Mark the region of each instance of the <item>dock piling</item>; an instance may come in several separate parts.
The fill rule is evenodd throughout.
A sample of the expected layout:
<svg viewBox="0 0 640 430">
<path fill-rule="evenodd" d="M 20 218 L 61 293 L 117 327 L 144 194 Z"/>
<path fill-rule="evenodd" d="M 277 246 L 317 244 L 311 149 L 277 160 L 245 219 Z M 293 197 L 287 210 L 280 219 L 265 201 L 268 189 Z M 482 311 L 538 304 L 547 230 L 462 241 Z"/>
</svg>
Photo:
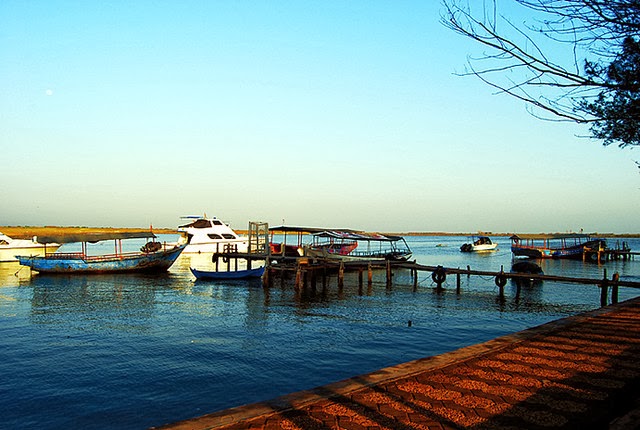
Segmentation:
<svg viewBox="0 0 640 430">
<path fill-rule="evenodd" d="M 611 304 L 617 304 L 618 302 L 618 287 L 619 289 L 618 283 L 619 279 L 619 275 L 616 271 L 613 276 L 612 278 L 611 295 Z"/>
<path fill-rule="evenodd" d="M 608 282 L 606 269 L 604 269 L 604 274 L 603 279 L 600 285 L 599 285 L 601 289 L 600 304 L 602 307 L 607 306 L 608 283 Z"/>
</svg>

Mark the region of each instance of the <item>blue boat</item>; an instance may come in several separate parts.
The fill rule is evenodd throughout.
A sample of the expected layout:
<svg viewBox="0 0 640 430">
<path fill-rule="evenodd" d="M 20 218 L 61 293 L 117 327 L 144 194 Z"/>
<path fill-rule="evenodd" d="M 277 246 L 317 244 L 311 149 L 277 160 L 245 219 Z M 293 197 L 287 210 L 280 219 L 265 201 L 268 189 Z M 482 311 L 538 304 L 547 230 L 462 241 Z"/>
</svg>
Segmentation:
<svg viewBox="0 0 640 430">
<path fill-rule="evenodd" d="M 187 245 L 169 244 L 147 240 L 157 238 L 152 232 L 121 232 L 119 233 L 100 233 L 65 235 L 53 235 L 36 238 L 39 243 L 82 243 L 82 250 L 78 252 L 62 252 L 48 253 L 43 256 L 16 256 L 20 264 L 40 273 L 65 274 L 93 274 L 116 273 L 158 273 L 167 271 Z M 87 243 L 94 243 L 107 240 L 115 240 L 115 250 L 113 254 L 106 254 L 94 256 L 87 254 Z M 122 252 L 122 239 L 146 238 L 147 242 L 138 252 Z"/>
<path fill-rule="evenodd" d="M 595 251 L 606 249 L 606 241 L 603 239 L 593 239 L 587 234 L 568 233 L 564 234 L 537 235 L 527 234 L 513 235 L 511 238 L 511 250 L 514 256 L 541 259 L 549 258 L 558 259 L 585 259 L 585 256 L 590 255 Z"/>
<path fill-rule="evenodd" d="M 190 267 L 190 270 L 195 277 L 199 280 L 230 280 L 241 279 L 260 278 L 264 273 L 266 267 L 251 269 L 228 271 L 206 271 L 197 269 Z"/>
</svg>

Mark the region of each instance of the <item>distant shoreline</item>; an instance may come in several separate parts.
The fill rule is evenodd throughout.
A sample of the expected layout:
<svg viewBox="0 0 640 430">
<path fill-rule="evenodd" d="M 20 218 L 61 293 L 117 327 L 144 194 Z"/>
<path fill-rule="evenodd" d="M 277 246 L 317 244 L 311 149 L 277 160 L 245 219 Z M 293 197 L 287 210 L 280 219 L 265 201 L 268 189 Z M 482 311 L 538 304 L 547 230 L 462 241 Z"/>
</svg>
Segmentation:
<svg viewBox="0 0 640 430">
<path fill-rule="evenodd" d="M 10 237 L 17 239 L 27 239 L 41 235 L 110 232 L 116 233 L 121 232 L 134 232 L 149 231 L 149 228 L 126 228 L 104 227 L 37 226 L 0 226 L 0 231 Z M 449 232 L 387 232 L 382 234 L 405 236 L 470 236 L 483 235 L 495 237 L 509 237 L 515 233 L 474 232 L 476 233 L 460 232 L 455 233 Z M 620 238 L 640 238 L 640 233 L 588 233 L 593 237 Z M 177 229 L 161 228 L 154 228 L 153 232 L 159 234 L 178 234 Z M 239 229 L 235 232 L 245 235 L 248 231 Z M 555 233 L 539 233 L 542 235 L 549 235 L 561 233 L 560 231 Z"/>
</svg>

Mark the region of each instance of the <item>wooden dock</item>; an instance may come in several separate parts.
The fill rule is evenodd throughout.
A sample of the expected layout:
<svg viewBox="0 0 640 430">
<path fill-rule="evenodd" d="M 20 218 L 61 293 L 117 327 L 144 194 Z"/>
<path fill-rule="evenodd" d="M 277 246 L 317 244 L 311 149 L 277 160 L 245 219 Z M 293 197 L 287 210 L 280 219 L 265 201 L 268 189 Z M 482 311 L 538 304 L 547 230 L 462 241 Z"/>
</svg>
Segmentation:
<svg viewBox="0 0 640 430">
<path fill-rule="evenodd" d="M 368 430 L 373 429 L 477 429 L 510 430 L 514 429 L 579 430 L 590 428 L 617 430 L 638 429 L 640 415 L 640 298 L 628 301 L 550 323 L 444 354 L 397 365 L 320 387 L 253 404 L 236 407 L 160 427 L 165 430 L 332 429 Z"/>
<path fill-rule="evenodd" d="M 284 255 L 274 255 L 264 252 L 240 253 L 228 249 L 224 253 L 214 254 L 214 262 L 221 258 L 229 262 L 239 259 L 247 260 L 249 269 L 253 261 L 263 261 L 267 267 L 262 278 L 264 287 L 272 287 L 275 277 L 282 279 L 291 274 L 295 275 L 294 287 L 298 289 L 304 288 L 309 285 L 314 289 L 319 281 L 326 288 L 329 276 L 337 274 L 338 287 L 343 287 L 345 272 L 358 272 L 358 287 L 364 286 L 364 273 L 367 273 L 367 285 L 372 286 L 374 270 L 384 270 L 386 274 L 386 282 L 389 286 L 393 284 L 394 270 L 411 270 L 414 288 L 418 286 L 419 272 L 429 272 L 437 290 L 442 290 L 448 276 L 455 276 L 457 293 L 461 292 L 461 275 L 473 276 L 492 277 L 499 290 L 499 297 L 504 297 L 504 289 L 509 279 L 514 280 L 517 288 L 516 294 L 520 295 L 521 286 L 542 281 L 570 283 L 598 286 L 601 290 L 600 299 L 601 306 L 605 306 L 609 303 L 614 304 L 618 302 L 619 287 L 640 288 L 640 282 L 621 280 L 617 272 L 609 279 L 605 268 L 603 279 L 569 277 L 552 275 L 507 272 L 501 267 L 501 271 L 481 271 L 477 270 L 423 265 L 413 261 L 382 261 L 378 260 L 344 261 Z M 626 260 L 636 254 L 625 248 L 620 251 Z M 614 258 L 612 253 L 608 258 Z M 229 271 L 232 265 L 228 264 Z M 609 291 L 611 297 L 609 302 Z"/>
<path fill-rule="evenodd" d="M 268 288 L 273 286 L 274 277 L 282 278 L 287 275 L 295 274 L 294 288 L 300 289 L 308 287 L 315 288 L 319 281 L 326 288 L 329 275 L 337 276 L 338 287 L 343 287 L 345 272 L 358 272 L 358 286 L 363 288 L 365 272 L 368 286 L 372 286 L 373 270 L 384 270 L 386 282 L 389 287 L 393 283 L 394 271 L 399 270 L 411 270 L 414 289 L 418 286 L 419 272 L 426 272 L 430 275 L 436 290 L 443 290 L 446 281 L 455 277 L 456 293 L 461 294 L 461 275 L 492 277 L 499 290 L 498 297 L 504 298 L 504 288 L 510 278 L 516 282 L 516 295 L 519 295 L 521 287 L 532 283 L 541 281 L 571 283 L 596 286 L 601 289 L 600 300 L 601 306 L 605 306 L 609 303 L 614 304 L 618 302 L 619 287 L 640 288 L 640 282 L 621 280 L 616 272 L 608 279 L 606 269 L 602 279 L 568 277 L 552 275 L 506 272 L 502 269 L 498 271 L 481 271 L 477 270 L 423 265 L 413 262 L 372 261 L 366 262 L 340 262 L 324 260 L 317 261 L 301 258 L 282 263 L 269 265 L 263 276 L 263 285 Z"/>
</svg>

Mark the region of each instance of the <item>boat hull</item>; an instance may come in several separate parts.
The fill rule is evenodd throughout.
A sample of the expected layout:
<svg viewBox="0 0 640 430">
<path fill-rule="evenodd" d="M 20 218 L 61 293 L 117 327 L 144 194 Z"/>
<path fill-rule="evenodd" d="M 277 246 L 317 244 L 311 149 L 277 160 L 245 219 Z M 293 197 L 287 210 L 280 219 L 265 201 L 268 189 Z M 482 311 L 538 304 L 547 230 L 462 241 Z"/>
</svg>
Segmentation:
<svg viewBox="0 0 640 430">
<path fill-rule="evenodd" d="M 260 278 L 264 273 L 266 267 L 262 267 L 253 269 L 230 271 L 206 271 L 193 268 L 190 267 L 190 270 L 195 277 L 199 280 L 228 280 L 239 279 Z"/>
<path fill-rule="evenodd" d="M 63 274 L 93 274 L 116 273 L 158 273 L 167 271 L 183 251 L 184 246 L 178 246 L 172 249 L 150 253 L 137 253 L 133 255 L 122 255 L 113 257 L 65 258 L 64 254 L 58 256 L 54 254 L 43 257 L 23 256 L 17 256 L 19 263 L 40 273 Z"/>
<path fill-rule="evenodd" d="M 471 251 L 469 252 L 484 252 L 495 251 L 497 248 L 497 243 L 492 243 L 492 244 L 472 245 Z"/>
<path fill-rule="evenodd" d="M 0 262 L 18 262 L 17 255 L 36 256 L 45 256 L 45 249 L 43 245 L 30 246 L 5 246 L 0 247 Z M 59 245 L 53 246 L 48 245 L 46 249 L 47 253 L 51 252 L 55 252 L 59 247 Z"/>
<path fill-rule="evenodd" d="M 187 245 L 183 252 L 186 254 L 207 254 L 220 253 L 224 252 L 227 247 L 234 250 L 234 252 L 241 252 L 239 253 L 247 252 L 248 248 L 248 242 L 245 240 L 233 241 L 235 240 L 228 240 L 226 241 L 222 241 L 203 243 L 191 243 Z"/>
</svg>

